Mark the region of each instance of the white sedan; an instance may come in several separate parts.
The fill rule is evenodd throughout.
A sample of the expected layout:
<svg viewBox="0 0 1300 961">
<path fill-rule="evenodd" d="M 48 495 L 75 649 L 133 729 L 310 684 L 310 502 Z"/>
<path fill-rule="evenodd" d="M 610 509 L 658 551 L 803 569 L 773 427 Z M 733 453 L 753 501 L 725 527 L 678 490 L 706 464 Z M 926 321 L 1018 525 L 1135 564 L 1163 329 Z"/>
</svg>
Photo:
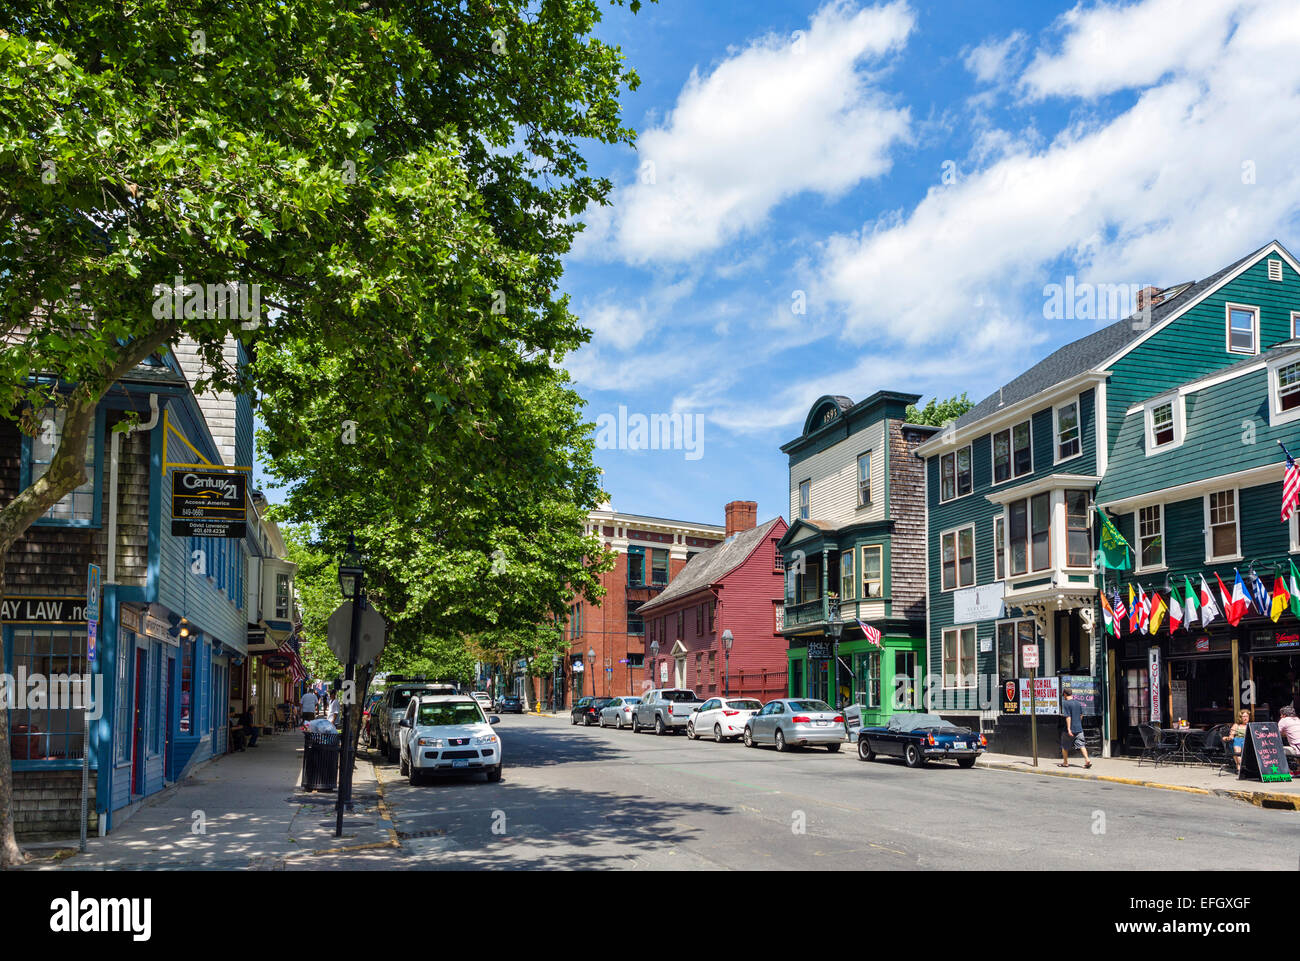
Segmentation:
<svg viewBox="0 0 1300 961">
<path fill-rule="evenodd" d="M 480 705 L 474 698 L 464 695 L 432 695 L 413 697 L 400 724 L 400 773 L 409 777 L 410 784 L 417 785 L 424 774 L 463 774 L 479 771 L 486 773 L 488 781 L 496 782 L 502 778 L 502 742 L 491 726 L 500 722 L 497 716 L 486 717 Z"/>
<path fill-rule="evenodd" d="M 687 724 L 687 736 L 694 740 L 710 732 L 716 742 L 742 737 L 747 720 L 763 707 L 758 700 L 750 698 L 718 698 L 714 697 L 702 704 Z"/>
</svg>

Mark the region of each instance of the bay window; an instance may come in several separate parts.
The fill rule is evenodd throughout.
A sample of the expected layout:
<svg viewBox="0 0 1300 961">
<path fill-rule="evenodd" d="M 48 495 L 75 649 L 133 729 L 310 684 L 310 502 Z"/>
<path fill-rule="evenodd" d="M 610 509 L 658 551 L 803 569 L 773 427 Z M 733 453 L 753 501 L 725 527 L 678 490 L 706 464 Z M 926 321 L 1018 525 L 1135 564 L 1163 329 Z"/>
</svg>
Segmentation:
<svg viewBox="0 0 1300 961">
<path fill-rule="evenodd" d="M 842 599 L 855 598 L 854 551 L 850 550 L 841 553 L 840 565 L 841 587 L 840 595 Z"/>
<path fill-rule="evenodd" d="M 1064 494 L 1067 530 L 1066 541 L 1066 566 L 1078 568 L 1091 567 L 1091 529 L 1089 515 L 1090 493 L 1086 490 L 1066 490 Z"/>
<path fill-rule="evenodd" d="M 862 598 L 874 598 L 883 596 L 882 563 L 882 546 L 877 545 L 862 547 Z"/>
<path fill-rule="evenodd" d="M 1045 492 L 1032 497 L 1007 504 L 1008 551 L 1011 575 L 1015 576 L 1034 571 L 1044 570 L 1051 566 L 1050 549 L 1050 522 L 1051 514 L 1050 493 Z"/>
</svg>

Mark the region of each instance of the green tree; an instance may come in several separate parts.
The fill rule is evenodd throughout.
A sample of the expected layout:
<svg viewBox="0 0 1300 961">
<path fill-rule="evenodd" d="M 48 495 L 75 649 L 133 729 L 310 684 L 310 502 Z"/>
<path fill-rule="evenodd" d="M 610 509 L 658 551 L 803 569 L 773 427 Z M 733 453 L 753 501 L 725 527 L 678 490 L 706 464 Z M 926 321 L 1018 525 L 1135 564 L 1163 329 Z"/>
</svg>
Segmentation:
<svg viewBox="0 0 1300 961">
<path fill-rule="evenodd" d="M 185 335 L 199 342 L 217 386 L 252 391 L 263 372 L 292 366 L 302 382 L 322 381 L 317 398 L 342 399 L 341 414 L 368 430 L 367 459 L 383 473 L 405 519 L 430 509 L 458 535 L 460 512 L 425 486 L 405 487 L 412 470 L 428 468 L 430 440 L 437 441 L 437 464 L 459 466 L 492 484 L 485 451 L 522 397 L 563 405 L 546 370 L 586 337 L 556 287 L 583 209 L 606 200 L 611 183 L 588 175 L 582 149 L 591 142 L 632 143 L 633 132 L 620 124 L 618 97 L 638 82 L 618 51 L 591 35 L 601 16 L 598 0 L 469 0 L 457 5 L 309 0 L 141 0 L 126 15 L 105 0 L 10 0 L 0 10 L 0 296 L 0 412 L 29 433 L 61 418 L 57 448 L 46 473 L 0 509 L 0 597 L 5 589 L 3 559 L 36 518 L 83 481 L 82 454 L 99 399 L 120 376 Z M 0 711 L 0 868 L 22 859 L 14 839 L 8 718 Z M 308 423 L 273 406 L 294 396 L 288 384 L 263 409 L 274 457 L 296 448 Z M 193 285 L 227 284 L 258 292 L 268 316 L 244 317 L 214 305 L 215 285 L 201 299 Z M 242 373 L 223 367 L 220 348 L 230 335 L 244 339 L 259 360 Z M 182 310 L 168 310 L 173 286 L 182 288 Z M 434 430 L 418 414 L 436 412 Z"/>
<path fill-rule="evenodd" d="M 942 426 L 950 420 L 955 420 L 974 407 L 974 403 L 968 400 L 967 395 L 964 391 L 959 397 L 955 396 L 941 401 L 932 396 L 924 408 L 918 408 L 914 405 L 909 405 L 906 410 L 906 418 L 909 423 L 937 426 Z"/>
</svg>

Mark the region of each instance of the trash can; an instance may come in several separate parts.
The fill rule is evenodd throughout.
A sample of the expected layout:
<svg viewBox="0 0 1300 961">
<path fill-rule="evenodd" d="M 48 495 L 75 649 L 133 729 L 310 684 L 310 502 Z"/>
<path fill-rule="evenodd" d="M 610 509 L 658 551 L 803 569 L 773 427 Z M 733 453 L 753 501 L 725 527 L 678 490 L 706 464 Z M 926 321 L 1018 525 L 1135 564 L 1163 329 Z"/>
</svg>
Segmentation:
<svg viewBox="0 0 1300 961">
<path fill-rule="evenodd" d="M 305 732 L 302 778 L 302 789 L 308 791 L 336 791 L 339 765 L 339 754 L 341 747 L 341 735 L 336 733 L 323 733 Z"/>
</svg>

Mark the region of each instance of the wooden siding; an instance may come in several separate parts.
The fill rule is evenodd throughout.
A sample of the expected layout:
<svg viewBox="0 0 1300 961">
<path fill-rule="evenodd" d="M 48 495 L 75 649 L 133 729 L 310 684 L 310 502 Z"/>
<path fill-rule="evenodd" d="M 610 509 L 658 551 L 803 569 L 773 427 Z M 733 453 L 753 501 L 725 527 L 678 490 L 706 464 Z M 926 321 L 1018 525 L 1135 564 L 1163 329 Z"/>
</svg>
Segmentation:
<svg viewBox="0 0 1300 961">
<path fill-rule="evenodd" d="M 1225 346 L 1225 306 L 1228 302 L 1260 307 L 1260 347 L 1267 347 L 1291 338 L 1290 311 L 1300 309 L 1300 278 L 1283 260 L 1283 282 L 1267 280 L 1267 260 L 1280 258 L 1267 256 L 1231 282 L 1225 285 L 1111 366 L 1112 375 L 1107 388 L 1108 422 L 1112 445 L 1117 438 L 1129 406 L 1158 395 L 1178 385 L 1200 378 L 1242 360 L 1245 355 L 1227 353 Z"/>
<path fill-rule="evenodd" d="M 926 582 L 925 465 L 913 452 L 926 436 L 915 432 L 904 432 L 901 421 L 891 420 L 890 425 L 890 476 L 887 509 L 894 526 L 889 542 L 888 577 L 885 588 L 891 598 L 889 616 L 921 620 L 925 618 Z"/>
<path fill-rule="evenodd" d="M 884 485 L 884 429 L 882 420 L 867 425 L 839 442 L 790 465 L 790 518 L 799 518 L 799 483 L 810 479 L 810 518 L 829 522 L 836 527 L 867 521 L 883 519 L 886 511 Z M 871 474 L 872 503 L 864 507 L 857 507 L 857 456 L 868 451 L 872 452 Z"/>
</svg>

